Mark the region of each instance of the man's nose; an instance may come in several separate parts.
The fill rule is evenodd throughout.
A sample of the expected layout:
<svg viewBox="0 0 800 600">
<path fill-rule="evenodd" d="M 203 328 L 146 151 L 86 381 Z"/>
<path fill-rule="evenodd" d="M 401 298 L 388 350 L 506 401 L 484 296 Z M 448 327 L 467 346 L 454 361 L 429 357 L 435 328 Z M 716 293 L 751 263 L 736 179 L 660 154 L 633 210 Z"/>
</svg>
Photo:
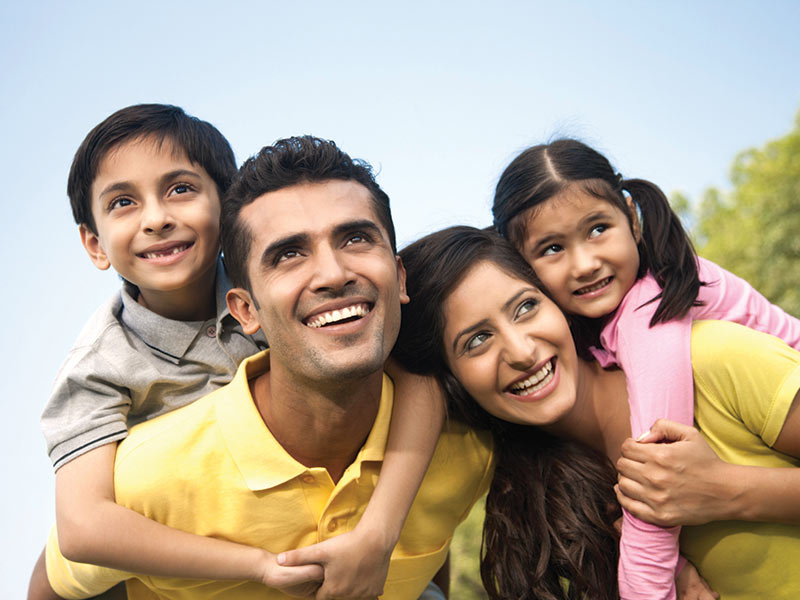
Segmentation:
<svg viewBox="0 0 800 600">
<path fill-rule="evenodd" d="M 338 290 L 353 282 L 354 278 L 353 274 L 341 253 L 330 247 L 325 247 L 316 249 L 313 258 L 313 274 L 312 287 L 315 291 Z"/>
</svg>

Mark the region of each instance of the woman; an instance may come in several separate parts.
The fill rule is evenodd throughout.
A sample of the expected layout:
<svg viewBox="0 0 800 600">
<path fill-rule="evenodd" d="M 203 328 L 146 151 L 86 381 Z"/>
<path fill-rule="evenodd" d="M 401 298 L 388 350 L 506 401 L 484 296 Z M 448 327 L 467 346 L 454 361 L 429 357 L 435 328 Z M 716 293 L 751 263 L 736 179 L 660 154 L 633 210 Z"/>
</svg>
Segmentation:
<svg viewBox="0 0 800 600">
<path fill-rule="evenodd" d="M 498 473 L 487 500 L 482 578 L 493 598 L 563 598 L 562 581 L 569 580 L 569 597 L 613 597 L 615 536 L 609 526 L 615 516 L 608 506 L 609 478 L 603 464 L 564 440 L 551 447 L 545 435 L 580 443 L 614 461 L 630 430 L 624 374 L 578 358 L 563 314 L 539 289 L 529 266 L 498 235 L 459 226 L 425 237 L 400 253 L 407 269 L 410 304 L 405 308 L 396 355 L 410 370 L 438 375 L 451 396 L 453 412 L 474 423 L 493 428 L 498 447 Z M 693 357 L 695 362 L 696 412 L 701 430 L 727 461 L 773 467 L 800 467 L 797 459 L 800 419 L 790 418 L 800 384 L 800 355 L 778 340 L 733 324 L 710 321 L 697 324 L 693 332 Z M 682 548 L 723 598 L 793 598 L 800 594 L 800 577 L 782 566 L 800 559 L 800 527 L 769 523 L 739 523 L 725 522 L 687 529 Z M 770 358 L 752 369 L 756 349 Z M 736 421 L 736 410 L 752 413 Z M 750 382 L 738 376 L 747 371 L 754 377 Z M 759 404 L 757 396 L 766 390 L 768 398 Z M 523 428 L 535 424 L 543 433 Z M 747 404 L 736 405 L 737 398 L 747 398 Z M 780 560 L 769 560 L 770 553 L 778 553 Z"/>
</svg>

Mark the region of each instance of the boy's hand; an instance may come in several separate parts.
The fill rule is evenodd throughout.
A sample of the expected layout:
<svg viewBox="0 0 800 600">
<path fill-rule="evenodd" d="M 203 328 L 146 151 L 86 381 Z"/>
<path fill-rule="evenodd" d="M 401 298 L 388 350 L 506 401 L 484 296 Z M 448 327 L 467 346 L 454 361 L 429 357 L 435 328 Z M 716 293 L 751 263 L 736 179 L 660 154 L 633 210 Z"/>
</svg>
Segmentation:
<svg viewBox="0 0 800 600">
<path fill-rule="evenodd" d="M 620 504 L 635 516 L 647 522 L 662 526 L 699 525 L 726 518 L 733 490 L 728 491 L 730 465 L 719 458 L 695 428 L 660 418 L 651 428 L 649 432 L 638 441 L 629 438 L 622 444 L 621 457 L 616 464 L 620 480 L 615 488 Z"/>
<path fill-rule="evenodd" d="M 298 566 L 283 566 L 277 562 L 277 555 L 264 550 L 261 581 L 264 585 L 281 590 L 290 596 L 305 597 L 310 597 L 314 595 L 321 585 L 324 575 L 323 568 L 318 564 L 305 564 Z"/>
<path fill-rule="evenodd" d="M 324 567 L 324 582 L 315 595 L 316 600 L 340 599 L 363 600 L 374 600 L 382 594 L 389 566 L 389 562 L 394 544 L 382 538 L 379 532 L 361 530 L 357 529 L 317 544 L 283 553 L 278 557 L 279 563 L 286 566 L 318 563 Z"/>
<path fill-rule="evenodd" d="M 692 563 L 688 562 L 687 563 L 676 578 L 677 600 L 717 600 L 720 595 L 711 589 Z"/>
</svg>

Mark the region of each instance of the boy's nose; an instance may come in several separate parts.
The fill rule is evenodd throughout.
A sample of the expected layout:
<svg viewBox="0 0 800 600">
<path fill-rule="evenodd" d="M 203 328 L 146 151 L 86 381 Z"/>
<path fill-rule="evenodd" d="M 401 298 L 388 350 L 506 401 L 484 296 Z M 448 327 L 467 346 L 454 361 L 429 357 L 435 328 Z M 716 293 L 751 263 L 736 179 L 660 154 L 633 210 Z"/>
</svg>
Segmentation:
<svg viewBox="0 0 800 600">
<path fill-rule="evenodd" d="M 144 205 L 141 225 L 144 232 L 150 234 L 159 234 L 170 230 L 175 227 L 175 223 L 166 207 L 160 202 L 149 202 Z"/>
</svg>

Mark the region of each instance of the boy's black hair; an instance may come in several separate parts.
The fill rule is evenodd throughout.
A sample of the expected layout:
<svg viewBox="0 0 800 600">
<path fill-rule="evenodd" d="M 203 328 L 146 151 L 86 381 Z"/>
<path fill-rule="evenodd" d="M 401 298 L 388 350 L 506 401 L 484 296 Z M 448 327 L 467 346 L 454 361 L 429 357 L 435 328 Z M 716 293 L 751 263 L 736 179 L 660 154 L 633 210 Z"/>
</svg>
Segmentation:
<svg viewBox="0 0 800 600">
<path fill-rule="evenodd" d="M 649 270 L 663 290 L 654 300 L 661 299 L 649 325 L 683 317 L 696 302 L 700 284 L 694 247 L 661 189 L 649 181 L 638 179 L 625 179 L 615 171 L 606 157 L 582 142 L 572 139 L 561 139 L 548 144 L 537 145 L 525 150 L 510 163 L 498 180 L 492 209 L 495 229 L 520 249 L 523 244 L 528 220 L 535 207 L 559 194 L 572 185 L 579 185 L 586 192 L 608 202 L 622 210 L 632 227 L 632 215 L 625 198 L 625 192 L 629 193 L 641 214 L 641 239 L 638 244 L 640 267 L 637 277 L 641 277 Z M 585 342 L 597 345 L 596 335 L 599 331 L 597 321 L 574 316 L 571 323 L 584 323 L 587 335 L 585 339 L 576 334 L 579 350 L 584 350 Z"/>
<path fill-rule="evenodd" d="M 238 219 L 242 208 L 264 194 L 303 183 L 320 183 L 331 180 L 351 180 L 361 184 L 369 191 L 377 218 L 388 234 L 392 250 L 396 253 L 396 241 L 388 196 L 376 182 L 371 166 L 364 161 L 352 158 L 344 152 L 332 141 L 308 135 L 277 140 L 272 146 L 266 146 L 244 163 L 235 177 L 222 203 L 221 222 L 221 244 L 228 274 L 234 286 L 249 289 L 249 279 L 247 273 L 247 260 L 252 242 L 252 232 Z"/>
<path fill-rule="evenodd" d="M 159 144 L 168 139 L 178 150 L 184 151 L 190 161 L 203 167 L 216 184 L 220 198 L 224 195 L 236 170 L 234 153 L 225 137 L 210 123 L 188 115 L 180 107 L 162 104 L 140 104 L 130 106 L 115 112 L 91 130 L 77 150 L 69 173 L 67 190 L 76 224 L 84 224 L 96 235 L 96 226 L 91 209 L 91 188 L 102 160 L 114 149 L 124 142 L 145 137 L 153 137 Z"/>
</svg>

